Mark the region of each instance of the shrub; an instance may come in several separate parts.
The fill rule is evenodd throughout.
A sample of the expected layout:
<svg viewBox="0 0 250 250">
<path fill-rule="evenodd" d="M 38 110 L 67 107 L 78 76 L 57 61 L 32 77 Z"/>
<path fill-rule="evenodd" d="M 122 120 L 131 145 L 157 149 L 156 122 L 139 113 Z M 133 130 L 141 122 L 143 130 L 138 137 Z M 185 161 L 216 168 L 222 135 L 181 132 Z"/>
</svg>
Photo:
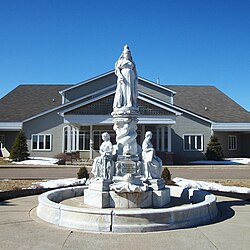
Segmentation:
<svg viewBox="0 0 250 250">
<path fill-rule="evenodd" d="M 170 181 L 171 181 L 171 174 L 168 168 L 166 167 L 164 167 L 162 173 L 161 177 L 164 179 L 166 184 Z"/>
<path fill-rule="evenodd" d="M 89 174 L 87 168 L 85 167 L 81 167 L 77 173 L 77 178 L 80 179 L 84 178 L 88 179 L 89 178 Z"/>
<path fill-rule="evenodd" d="M 28 154 L 27 140 L 26 136 L 23 130 L 21 130 L 18 134 L 12 147 L 10 154 L 10 159 L 12 159 L 14 161 L 22 161 L 28 159 L 29 153 Z"/>
<path fill-rule="evenodd" d="M 57 164 L 60 165 L 65 165 L 67 158 L 67 157 L 66 153 L 62 153 L 58 154 L 54 157 L 58 159 L 58 160 Z"/>
<path fill-rule="evenodd" d="M 206 153 L 205 153 L 207 160 L 216 160 L 218 161 L 223 160 L 224 156 L 222 147 L 217 137 L 213 135 L 214 136 L 211 136 L 210 140 L 207 146 Z"/>
</svg>

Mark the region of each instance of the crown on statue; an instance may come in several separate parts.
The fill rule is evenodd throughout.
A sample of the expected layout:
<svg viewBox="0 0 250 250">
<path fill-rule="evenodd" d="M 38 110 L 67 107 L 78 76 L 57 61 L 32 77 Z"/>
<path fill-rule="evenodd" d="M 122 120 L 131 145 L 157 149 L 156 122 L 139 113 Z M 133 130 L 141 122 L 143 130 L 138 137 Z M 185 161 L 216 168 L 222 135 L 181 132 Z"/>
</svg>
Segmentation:
<svg viewBox="0 0 250 250">
<path fill-rule="evenodd" d="M 128 45 L 126 44 L 124 47 L 123 51 L 124 53 L 129 52 L 130 54 L 130 50 Z"/>
</svg>

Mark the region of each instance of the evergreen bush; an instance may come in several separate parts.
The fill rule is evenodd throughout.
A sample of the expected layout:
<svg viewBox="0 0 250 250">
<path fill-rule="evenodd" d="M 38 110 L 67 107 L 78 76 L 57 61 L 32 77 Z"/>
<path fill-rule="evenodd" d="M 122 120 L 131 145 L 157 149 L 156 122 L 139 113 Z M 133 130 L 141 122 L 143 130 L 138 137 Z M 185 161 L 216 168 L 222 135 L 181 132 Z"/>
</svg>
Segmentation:
<svg viewBox="0 0 250 250">
<path fill-rule="evenodd" d="M 77 178 L 80 179 L 84 178 L 88 179 L 89 178 L 89 174 L 87 168 L 85 167 L 80 167 L 78 173 L 77 174 Z"/>
<path fill-rule="evenodd" d="M 18 134 L 12 147 L 10 154 L 10 159 L 12 159 L 14 161 L 20 161 L 27 160 L 29 155 L 28 151 L 27 140 L 26 136 L 23 130 L 21 130 Z"/>
<path fill-rule="evenodd" d="M 217 137 L 213 135 L 214 136 L 211 136 L 210 140 L 207 146 L 206 153 L 205 153 L 207 160 L 213 160 L 218 161 L 223 160 L 224 156 L 222 147 Z"/>
</svg>

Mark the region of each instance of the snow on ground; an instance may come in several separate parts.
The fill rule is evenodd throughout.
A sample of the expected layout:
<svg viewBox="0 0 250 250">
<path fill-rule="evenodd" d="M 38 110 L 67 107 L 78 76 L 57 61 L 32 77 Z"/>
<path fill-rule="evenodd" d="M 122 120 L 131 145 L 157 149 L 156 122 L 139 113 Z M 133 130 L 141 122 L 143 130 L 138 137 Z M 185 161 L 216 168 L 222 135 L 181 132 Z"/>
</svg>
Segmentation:
<svg viewBox="0 0 250 250">
<path fill-rule="evenodd" d="M 230 192 L 239 193 L 250 194 L 250 188 L 241 187 L 231 186 L 225 186 L 217 183 L 204 181 L 199 181 L 191 180 L 177 177 L 172 180 L 177 184 L 177 185 L 186 188 L 193 188 L 198 189 L 219 191 L 226 192 Z"/>
<path fill-rule="evenodd" d="M 207 165 L 246 165 L 250 163 L 250 158 L 226 158 L 225 160 L 221 161 L 210 161 L 206 160 L 194 161 L 190 162 L 191 164 L 204 165 L 202 164 Z"/>
<path fill-rule="evenodd" d="M 29 188 L 38 188 L 36 187 L 43 188 L 53 188 L 77 185 L 84 185 L 86 182 L 86 178 L 79 179 L 75 178 L 67 178 L 65 179 L 51 180 L 44 182 L 36 182 L 32 183 L 33 185 Z"/>
<path fill-rule="evenodd" d="M 54 158 L 40 157 L 29 157 L 29 159 L 27 160 L 22 161 L 18 162 L 11 162 L 17 164 L 34 165 L 53 165 L 57 163 L 58 161 L 59 160 Z"/>
</svg>

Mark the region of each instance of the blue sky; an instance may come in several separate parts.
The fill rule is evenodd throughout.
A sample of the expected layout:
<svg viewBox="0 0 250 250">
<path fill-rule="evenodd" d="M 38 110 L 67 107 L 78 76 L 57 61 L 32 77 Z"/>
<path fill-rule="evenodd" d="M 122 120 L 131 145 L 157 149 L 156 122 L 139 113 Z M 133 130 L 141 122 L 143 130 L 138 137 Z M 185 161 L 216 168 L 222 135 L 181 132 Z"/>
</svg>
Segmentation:
<svg viewBox="0 0 250 250">
<path fill-rule="evenodd" d="M 155 81 L 159 78 L 162 85 L 214 85 L 250 112 L 250 0 L 128 0 L 124 1 L 106 0 L 0 0 L 0 98 L 20 84 L 41 83 L 77 83 L 106 72 L 112 70 L 117 59 L 126 43 L 130 46 L 139 76 Z"/>
</svg>

